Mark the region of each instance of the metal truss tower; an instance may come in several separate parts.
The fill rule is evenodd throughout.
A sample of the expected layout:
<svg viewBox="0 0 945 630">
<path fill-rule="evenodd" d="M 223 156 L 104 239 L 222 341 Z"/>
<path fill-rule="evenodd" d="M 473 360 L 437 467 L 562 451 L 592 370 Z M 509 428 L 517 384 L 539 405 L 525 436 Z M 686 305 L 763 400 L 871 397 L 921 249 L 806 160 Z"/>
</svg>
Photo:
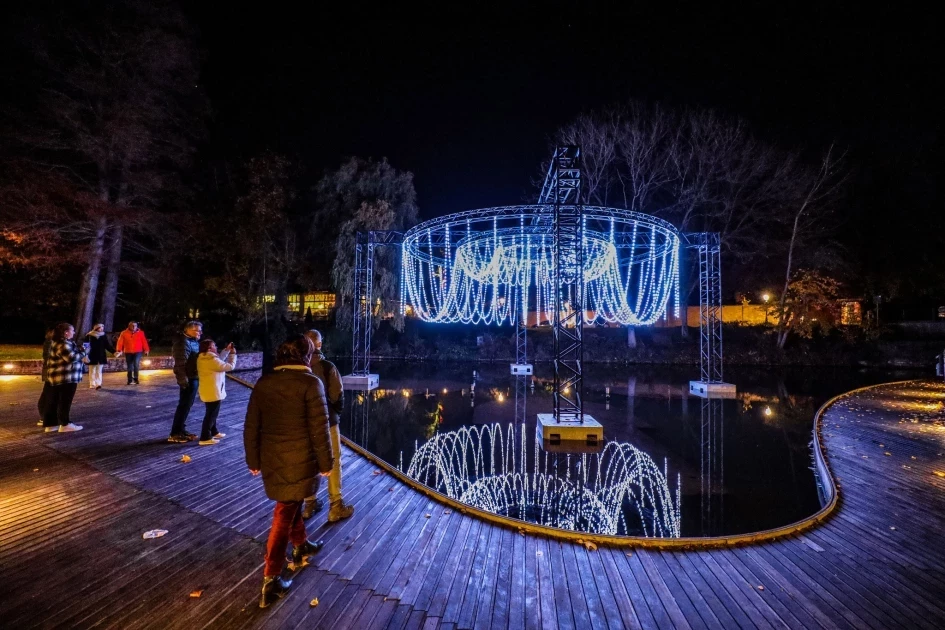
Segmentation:
<svg viewBox="0 0 945 630">
<path fill-rule="evenodd" d="M 378 376 L 370 373 L 370 352 L 373 327 L 373 304 L 374 255 L 376 247 L 389 246 L 399 246 L 403 241 L 403 233 L 395 231 L 370 231 L 357 233 L 356 240 L 353 297 L 352 346 L 352 373 L 342 378 L 346 388 L 351 389 L 369 390 L 378 386 Z"/>
<path fill-rule="evenodd" d="M 574 419 L 583 424 L 583 375 L 582 371 L 583 353 L 584 287 L 583 209 L 581 195 L 580 147 L 564 146 L 556 150 L 553 160 L 554 181 L 553 185 L 554 281 L 555 288 L 553 333 L 554 337 L 554 414 L 557 422 L 567 419 Z"/>
<path fill-rule="evenodd" d="M 370 366 L 370 349 L 373 324 L 372 319 L 373 310 L 372 306 L 374 243 L 370 233 L 358 232 L 356 236 L 355 267 L 354 271 L 353 304 L 354 311 L 352 325 L 353 334 L 352 353 L 352 375 L 359 376 L 368 376 Z"/>
<path fill-rule="evenodd" d="M 700 471 L 701 531 L 703 536 L 719 536 L 723 531 L 724 479 L 724 439 L 722 432 L 724 427 L 723 414 L 723 399 L 711 397 L 702 399 L 701 412 L 700 445 Z"/>
<path fill-rule="evenodd" d="M 689 233 L 685 235 L 690 248 L 697 251 L 699 266 L 700 328 L 700 381 L 690 382 L 690 391 L 696 395 L 730 397 L 735 396 L 735 386 L 723 382 L 722 298 L 720 256 L 720 238 L 718 233 Z"/>
</svg>

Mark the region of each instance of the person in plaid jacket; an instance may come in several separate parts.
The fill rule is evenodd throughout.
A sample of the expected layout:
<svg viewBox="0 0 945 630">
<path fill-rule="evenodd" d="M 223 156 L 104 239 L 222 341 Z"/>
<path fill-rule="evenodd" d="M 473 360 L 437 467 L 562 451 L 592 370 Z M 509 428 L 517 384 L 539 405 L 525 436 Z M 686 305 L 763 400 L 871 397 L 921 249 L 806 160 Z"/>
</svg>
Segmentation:
<svg viewBox="0 0 945 630">
<path fill-rule="evenodd" d="M 70 432 L 82 430 L 83 426 L 74 425 L 69 418 L 71 407 L 78 384 L 82 381 L 84 370 L 83 360 L 87 355 L 87 349 L 76 344 L 73 339 L 75 334 L 74 327 L 67 323 L 61 323 L 55 328 L 46 366 L 46 381 L 50 389 L 43 420 L 45 432 Z"/>
</svg>

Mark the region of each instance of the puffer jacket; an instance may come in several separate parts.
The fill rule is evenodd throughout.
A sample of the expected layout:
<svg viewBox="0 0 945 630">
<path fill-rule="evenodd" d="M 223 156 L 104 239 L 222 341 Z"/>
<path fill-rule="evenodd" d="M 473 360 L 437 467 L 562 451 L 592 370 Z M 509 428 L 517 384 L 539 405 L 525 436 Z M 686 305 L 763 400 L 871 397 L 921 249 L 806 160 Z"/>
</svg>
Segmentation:
<svg viewBox="0 0 945 630">
<path fill-rule="evenodd" d="M 178 384 L 182 387 L 186 387 L 189 380 L 198 379 L 197 366 L 197 359 L 199 352 L 199 343 L 197 339 L 188 336 L 182 332 L 177 335 L 174 340 L 172 346 L 172 353 L 174 360 L 174 365 L 173 372 Z"/>
<path fill-rule="evenodd" d="M 320 350 L 316 350 L 313 355 L 310 364 L 313 374 L 321 380 L 326 389 L 329 409 L 329 421 L 331 427 L 339 423 L 343 410 L 344 401 L 343 386 L 340 373 L 335 365 L 326 359 Z"/>
<path fill-rule="evenodd" d="M 256 384 L 249 400 L 244 430 L 244 443 L 246 462 L 250 469 L 261 470 L 267 497 L 277 501 L 301 501 L 315 493 L 315 476 L 331 471 L 334 461 L 330 443 L 327 402 L 324 386 L 307 368 L 279 367 L 274 373 L 263 376 Z"/>
<path fill-rule="evenodd" d="M 140 328 L 133 333 L 127 329 L 122 332 L 119 337 L 116 346 L 117 352 L 122 352 L 126 354 L 134 354 L 144 352 L 149 354 L 150 348 L 145 334 Z"/>
</svg>

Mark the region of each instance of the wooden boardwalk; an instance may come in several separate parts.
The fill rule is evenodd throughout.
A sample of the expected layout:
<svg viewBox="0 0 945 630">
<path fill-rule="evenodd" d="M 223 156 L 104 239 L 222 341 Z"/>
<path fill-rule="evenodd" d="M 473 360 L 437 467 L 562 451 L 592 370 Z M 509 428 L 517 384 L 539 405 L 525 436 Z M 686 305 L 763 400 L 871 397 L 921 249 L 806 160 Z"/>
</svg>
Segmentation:
<svg viewBox="0 0 945 630">
<path fill-rule="evenodd" d="M 7 628 L 252 628 L 256 627 L 355 628 L 610 628 L 941 627 L 945 624 L 945 493 L 945 469 L 945 386 L 925 383 L 884 386 L 841 399 L 825 414 L 824 432 L 828 458 L 840 485 L 841 505 L 827 523 L 794 537 L 756 545 L 706 551 L 588 550 L 580 546 L 517 533 L 449 510 L 383 473 L 349 450 L 344 455 L 346 497 L 358 507 L 352 519 L 329 528 L 318 515 L 309 528 L 310 537 L 327 541 L 315 564 L 301 571 L 289 596 L 265 612 L 255 606 L 271 509 L 259 480 L 248 475 L 242 460 L 241 427 L 248 391 L 231 382 L 218 425 L 229 436 L 217 447 L 165 444 L 177 388 L 168 372 L 149 372 L 138 389 L 121 384 L 122 375 L 106 375 L 105 391 L 79 390 L 73 418 L 87 429 L 77 434 L 41 434 L 35 425 L 39 380 L 26 377 L 0 377 L 0 626 Z M 143 531 L 168 529 L 165 537 L 144 541 Z M 193 413 L 188 427 L 195 429 L 203 408 Z"/>
</svg>

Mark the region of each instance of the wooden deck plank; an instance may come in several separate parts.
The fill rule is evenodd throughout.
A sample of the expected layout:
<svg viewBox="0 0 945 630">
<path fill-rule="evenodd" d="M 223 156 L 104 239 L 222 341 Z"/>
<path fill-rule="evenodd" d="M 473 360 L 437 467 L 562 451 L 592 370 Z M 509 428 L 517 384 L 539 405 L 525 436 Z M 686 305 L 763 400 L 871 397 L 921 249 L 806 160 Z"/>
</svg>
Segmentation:
<svg viewBox="0 0 945 630">
<path fill-rule="evenodd" d="M 841 486 L 841 507 L 825 524 L 799 536 L 747 547 L 706 551 L 587 550 L 573 544 L 526 536 L 450 511 L 385 475 L 373 475 L 373 464 L 345 449 L 345 498 L 357 506 L 353 519 L 326 527 L 323 513 L 307 525 L 311 537 L 324 537 L 327 546 L 311 566 L 298 573 L 289 595 L 264 612 L 256 607 L 264 545 L 272 510 L 258 479 L 248 476 L 242 459 L 241 428 L 248 392 L 231 384 L 219 423 L 228 435 L 219 446 L 170 445 L 164 441 L 176 401 L 176 385 L 167 373 L 150 373 L 140 388 L 113 387 L 117 375 L 106 375 L 106 390 L 78 394 L 74 416 L 87 430 L 66 436 L 38 433 L 34 415 L 39 383 L 31 379 L 0 381 L 0 578 L 8 588 L 0 602 L 0 618 L 11 627 L 38 625 L 42 618 L 47 626 L 120 628 L 355 627 L 754 627 L 936 627 L 945 614 L 945 550 L 938 543 L 945 520 L 945 481 L 932 474 L 945 467 L 935 422 L 899 423 L 909 408 L 899 391 L 914 386 L 945 400 L 945 385 L 883 386 L 842 400 L 829 409 L 823 423 L 828 456 Z M 165 538 L 142 541 L 143 530 L 161 527 L 171 531 Z M 46 597 L 48 592 L 69 593 L 67 599 Z M 201 599 L 186 596 L 203 586 Z"/>
</svg>

